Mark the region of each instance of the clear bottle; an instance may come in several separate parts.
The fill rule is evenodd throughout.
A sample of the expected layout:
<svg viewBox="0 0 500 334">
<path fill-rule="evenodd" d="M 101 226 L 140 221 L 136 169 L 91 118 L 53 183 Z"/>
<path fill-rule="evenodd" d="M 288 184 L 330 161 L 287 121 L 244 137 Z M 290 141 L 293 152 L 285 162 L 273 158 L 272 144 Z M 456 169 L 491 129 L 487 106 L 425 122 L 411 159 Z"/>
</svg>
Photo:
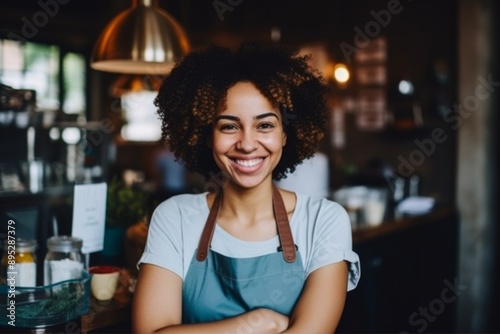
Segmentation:
<svg viewBox="0 0 500 334">
<path fill-rule="evenodd" d="M 15 287 L 32 287 L 36 286 L 36 276 L 37 268 L 36 253 L 37 243 L 35 240 L 18 238 L 17 240 L 4 240 L 4 251 L 1 263 L 1 273 L 0 284 L 6 285 L 10 282 L 6 281 L 11 277 L 15 277 Z"/>
<path fill-rule="evenodd" d="M 83 243 L 83 240 L 79 238 L 67 236 L 55 236 L 48 239 L 47 243 L 48 251 L 45 258 L 44 265 L 44 285 L 48 285 L 67 280 L 74 279 L 78 279 L 82 277 L 82 273 L 84 269 L 84 258 L 81 251 Z"/>
</svg>

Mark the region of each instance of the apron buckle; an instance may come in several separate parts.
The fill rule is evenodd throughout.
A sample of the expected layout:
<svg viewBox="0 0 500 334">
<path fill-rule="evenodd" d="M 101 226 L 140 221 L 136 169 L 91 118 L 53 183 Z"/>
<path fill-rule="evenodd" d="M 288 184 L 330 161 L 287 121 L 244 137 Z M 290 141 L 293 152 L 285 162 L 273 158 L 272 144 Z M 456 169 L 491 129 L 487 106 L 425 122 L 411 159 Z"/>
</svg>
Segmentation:
<svg viewBox="0 0 500 334">
<path fill-rule="evenodd" d="M 282 252 L 283 250 L 282 246 L 281 245 L 277 247 L 277 252 Z M 297 252 L 298 251 L 298 247 L 295 243 L 294 245 Z"/>
</svg>

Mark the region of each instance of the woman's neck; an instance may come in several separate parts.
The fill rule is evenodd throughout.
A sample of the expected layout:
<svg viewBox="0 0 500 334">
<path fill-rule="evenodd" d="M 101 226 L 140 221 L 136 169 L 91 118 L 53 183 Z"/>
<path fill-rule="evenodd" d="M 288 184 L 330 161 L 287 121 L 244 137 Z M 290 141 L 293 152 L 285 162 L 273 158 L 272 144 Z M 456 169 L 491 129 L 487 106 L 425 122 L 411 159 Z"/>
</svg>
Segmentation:
<svg viewBox="0 0 500 334">
<path fill-rule="evenodd" d="M 243 224 L 253 224 L 269 220 L 274 220 L 273 206 L 272 201 L 272 179 L 268 182 L 263 182 L 258 186 L 250 189 L 239 187 L 237 185 L 230 183 L 223 188 L 223 195 L 221 207 L 219 214 L 220 219 L 226 221 L 239 222 Z"/>
</svg>

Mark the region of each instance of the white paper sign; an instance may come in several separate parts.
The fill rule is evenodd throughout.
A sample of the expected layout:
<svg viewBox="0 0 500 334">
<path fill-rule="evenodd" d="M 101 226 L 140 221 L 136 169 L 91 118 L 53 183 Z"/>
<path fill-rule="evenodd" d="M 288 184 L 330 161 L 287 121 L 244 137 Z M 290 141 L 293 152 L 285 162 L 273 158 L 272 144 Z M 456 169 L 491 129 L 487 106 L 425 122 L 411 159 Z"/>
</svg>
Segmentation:
<svg viewBox="0 0 500 334">
<path fill-rule="evenodd" d="M 93 184 L 75 185 L 74 190 L 73 216 L 72 231 L 72 236 L 83 239 L 82 253 L 88 253 L 100 251 L 103 249 L 105 225 L 106 202 L 107 196 L 107 183 L 100 183 L 98 184 Z"/>
</svg>

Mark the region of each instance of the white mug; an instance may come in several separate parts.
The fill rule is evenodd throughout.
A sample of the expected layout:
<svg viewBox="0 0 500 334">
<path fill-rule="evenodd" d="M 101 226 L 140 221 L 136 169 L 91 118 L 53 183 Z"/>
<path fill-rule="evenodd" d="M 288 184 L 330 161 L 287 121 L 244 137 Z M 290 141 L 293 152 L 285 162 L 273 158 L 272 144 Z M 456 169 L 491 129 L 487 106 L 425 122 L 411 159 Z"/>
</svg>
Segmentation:
<svg viewBox="0 0 500 334">
<path fill-rule="evenodd" d="M 97 300 L 104 301 L 112 299 L 117 288 L 121 269 L 115 266 L 95 266 L 88 269 L 91 276 L 91 290 L 93 295 Z"/>
</svg>

